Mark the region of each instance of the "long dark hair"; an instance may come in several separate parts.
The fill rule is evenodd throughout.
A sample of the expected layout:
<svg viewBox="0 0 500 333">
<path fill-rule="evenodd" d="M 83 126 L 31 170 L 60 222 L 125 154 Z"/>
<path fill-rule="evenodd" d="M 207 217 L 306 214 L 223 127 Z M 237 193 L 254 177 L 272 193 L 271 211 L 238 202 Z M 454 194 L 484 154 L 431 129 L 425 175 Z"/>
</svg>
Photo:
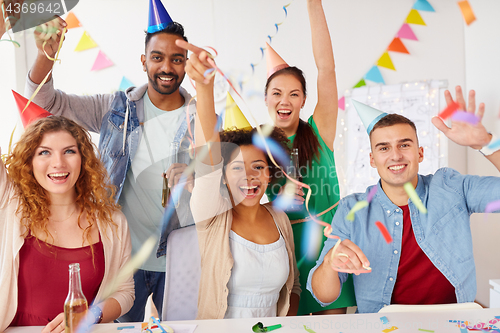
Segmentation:
<svg viewBox="0 0 500 333">
<path fill-rule="evenodd" d="M 299 165 L 309 167 L 311 164 L 313 159 L 318 157 L 320 148 L 318 139 L 309 123 L 299 118 L 299 123 L 293 143 L 293 148 L 298 148 L 299 154 Z M 303 73 L 298 67 L 292 66 L 294 67 L 287 67 L 279 70 L 272 74 L 267 80 L 265 87 L 265 94 L 267 97 L 267 93 L 270 82 L 276 77 L 280 75 L 293 75 L 301 84 L 303 93 L 306 97 L 306 81 Z"/>
</svg>

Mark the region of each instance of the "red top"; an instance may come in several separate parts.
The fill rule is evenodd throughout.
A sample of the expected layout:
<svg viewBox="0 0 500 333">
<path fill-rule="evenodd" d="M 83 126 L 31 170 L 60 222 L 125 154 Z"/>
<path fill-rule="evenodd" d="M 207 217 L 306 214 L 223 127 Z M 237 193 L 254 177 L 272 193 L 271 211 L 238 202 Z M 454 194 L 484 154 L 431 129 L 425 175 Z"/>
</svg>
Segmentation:
<svg viewBox="0 0 500 333">
<path fill-rule="evenodd" d="M 403 210 L 403 229 L 401 255 L 399 265 L 395 286 L 392 295 L 391 304 L 440 304 L 457 303 L 455 289 L 442 273 L 438 270 L 421 249 L 417 243 L 413 230 L 408 205 L 399 207 Z"/>
<path fill-rule="evenodd" d="M 104 275 L 105 268 L 104 251 L 101 239 L 93 245 L 94 255 L 94 263 L 92 259 L 92 252 L 90 246 L 79 248 L 64 248 L 50 245 L 30 235 L 25 240 L 19 254 L 20 258 L 18 282 L 18 305 L 16 315 L 10 326 L 45 326 L 64 310 L 64 303 L 68 293 L 69 279 L 69 264 L 78 262 L 80 266 L 81 281 L 83 292 L 90 305 L 96 296 Z"/>
</svg>

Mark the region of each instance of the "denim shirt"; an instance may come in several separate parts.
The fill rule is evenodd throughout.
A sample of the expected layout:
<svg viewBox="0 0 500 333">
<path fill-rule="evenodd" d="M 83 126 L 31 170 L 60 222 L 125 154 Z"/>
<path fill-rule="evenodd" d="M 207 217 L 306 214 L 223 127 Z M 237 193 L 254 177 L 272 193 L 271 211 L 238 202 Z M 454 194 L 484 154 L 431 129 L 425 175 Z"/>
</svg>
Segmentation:
<svg viewBox="0 0 500 333">
<path fill-rule="evenodd" d="M 144 119 L 144 101 L 142 97 L 138 100 L 129 99 L 124 92 L 118 92 L 113 100 L 109 111 L 104 117 L 100 131 L 100 135 L 99 149 L 101 153 L 101 158 L 108 172 L 112 184 L 116 186 L 116 195 L 117 201 L 120 196 L 126 176 L 132 160 L 138 148 L 140 138 L 142 137 L 142 127 L 139 119 Z M 186 203 L 179 206 L 168 221 L 163 218 L 161 235 L 157 252 L 157 257 L 165 255 L 167 238 L 171 231 L 179 228 L 183 225 L 193 224 L 192 216 L 189 206 L 190 193 L 185 189 L 181 195 L 180 202 Z M 179 143 L 179 150 L 185 150 L 189 149 L 190 143 L 188 136 L 188 124 L 185 116 L 183 119 L 173 141 Z M 190 110 L 190 119 L 191 133 L 194 133 L 194 122 L 195 106 L 193 103 Z M 123 130 L 125 125 L 125 121 L 127 106 L 129 107 L 129 112 L 127 124 L 127 131 L 125 141 L 125 145 L 123 148 Z M 191 96 L 181 88 L 181 93 L 185 99 L 186 104 L 190 102 Z M 188 221 L 181 222 L 180 217 Z"/>
<path fill-rule="evenodd" d="M 458 303 L 471 302 L 475 299 L 477 286 L 470 223 L 470 214 L 484 212 L 487 204 L 492 201 L 500 199 L 500 178 L 463 175 L 450 168 L 441 168 L 433 175 L 419 176 L 416 191 L 421 200 L 428 210 L 428 214 L 421 213 L 412 202 L 408 200 L 413 230 L 417 243 L 430 260 L 443 274 L 454 287 Z M 383 307 L 390 304 L 392 295 L 396 281 L 402 244 L 403 222 L 403 211 L 387 197 L 379 181 L 378 189 L 369 206 L 357 212 L 353 223 L 344 218 L 357 201 L 366 199 L 371 187 L 364 193 L 351 194 L 342 200 L 332 222 L 332 235 L 338 235 L 342 240 L 349 239 L 362 250 L 369 260 L 372 271 L 353 276 L 358 312 L 364 313 L 377 312 Z M 307 288 L 322 306 L 329 305 L 318 300 L 312 291 L 311 280 L 315 271 L 323 261 L 326 254 L 335 244 L 337 240 L 328 238 L 325 242 L 324 247 L 315 267 L 311 270 L 308 277 Z M 374 223 L 381 220 L 394 240 L 387 244 Z M 348 274 L 338 273 L 341 284 L 346 281 Z"/>
</svg>

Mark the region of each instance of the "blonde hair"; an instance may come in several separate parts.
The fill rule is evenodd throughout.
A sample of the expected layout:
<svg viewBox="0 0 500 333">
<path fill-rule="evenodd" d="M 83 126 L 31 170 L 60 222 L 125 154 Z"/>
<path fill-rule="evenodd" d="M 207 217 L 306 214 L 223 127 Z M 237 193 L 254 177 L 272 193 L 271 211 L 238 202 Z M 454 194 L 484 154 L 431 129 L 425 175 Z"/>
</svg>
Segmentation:
<svg viewBox="0 0 500 333">
<path fill-rule="evenodd" d="M 89 132 L 69 119 L 58 116 L 51 116 L 39 120 L 28 126 L 11 153 L 7 158 L 6 163 L 8 174 L 16 189 L 20 204 L 16 212 L 21 218 L 21 223 L 26 229 L 24 237 L 28 236 L 29 231 L 40 230 L 44 232 L 53 239 L 48 230 L 47 225 L 50 212 L 48 208 L 51 204 L 50 198 L 45 190 L 34 177 L 32 160 L 36 150 L 39 146 L 45 134 L 53 132 L 66 131 L 75 138 L 81 157 L 81 169 L 79 177 L 75 184 L 76 198 L 76 203 L 80 210 L 78 217 L 79 226 L 84 210 L 89 224 L 84 231 L 82 245 L 87 240 L 91 245 L 91 237 L 90 230 L 99 220 L 103 225 L 117 227 L 116 223 L 112 219 L 113 212 L 119 209 L 113 198 L 115 192 L 114 187 L 109 185 L 107 172 L 100 160 L 96 155 L 97 150 L 91 139 Z"/>
</svg>

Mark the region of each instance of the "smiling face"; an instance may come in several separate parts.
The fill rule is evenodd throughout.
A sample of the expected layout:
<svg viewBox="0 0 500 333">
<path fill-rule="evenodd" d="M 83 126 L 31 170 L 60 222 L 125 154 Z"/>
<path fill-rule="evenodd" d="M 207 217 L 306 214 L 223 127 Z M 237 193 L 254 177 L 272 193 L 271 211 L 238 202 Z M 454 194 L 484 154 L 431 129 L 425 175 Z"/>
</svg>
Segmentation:
<svg viewBox="0 0 500 333">
<path fill-rule="evenodd" d="M 44 134 L 39 146 L 36 149 L 32 161 L 33 173 L 36 180 L 42 188 L 44 188 L 48 195 L 53 198 L 57 196 L 76 196 L 75 185 L 80 175 L 82 164 L 81 156 L 77 144 L 76 140 L 68 131 L 57 131 Z"/>
<path fill-rule="evenodd" d="M 160 33 L 153 36 L 149 41 L 146 48 L 146 54 L 141 56 L 141 60 L 143 65 L 143 70 L 147 72 L 148 78 L 148 88 L 151 94 L 153 90 L 162 95 L 169 95 L 177 91 L 182 82 L 185 75 L 185 66 L 187 55 L 186 51 L 175 44 L 175 40 L 183 38 L 174 34 L 164 33 Z"/>
<path fill-rule="evenodd" d="M 245 145 L 235 150 L 231 156 L 231 160 L 227 165 L 225 171 L 225 180 L 235 205 L 242 204 L 246 206 L 251 206 L 258 205 L 270 181 L 269 166 L 264 153 L 253 145 Z"/>
<path fill-rule="evenodd" d="M 266 93 L 266 103 L 270 117 L 276 126 L 284 130 L 288 137 L 295 134 L 300 120 L 300 111 L 305 103 L 306 97 L 303 91 L 303 87 L 300 81 L 294 76 L 290 74 L 283 74 L 275 76 L 269 83 Z"/>
<path fill-rule="evenodd" d="M 396 188 L 403 187 L 404 183 L 411 182 L 416 187 L 418 180 L 418 172 L 419 164 L 423 159 L 423 148 L 418 146 L 418 142 L 415 130 L 409 124 L 397 124 L 392 126 L 376 128 L 372 131 L 370 136 L 371 144 L 370 163 L 372 167 L 376 168 L 381 178 L 382 188 L 386 191 Z"/>
</svg>

